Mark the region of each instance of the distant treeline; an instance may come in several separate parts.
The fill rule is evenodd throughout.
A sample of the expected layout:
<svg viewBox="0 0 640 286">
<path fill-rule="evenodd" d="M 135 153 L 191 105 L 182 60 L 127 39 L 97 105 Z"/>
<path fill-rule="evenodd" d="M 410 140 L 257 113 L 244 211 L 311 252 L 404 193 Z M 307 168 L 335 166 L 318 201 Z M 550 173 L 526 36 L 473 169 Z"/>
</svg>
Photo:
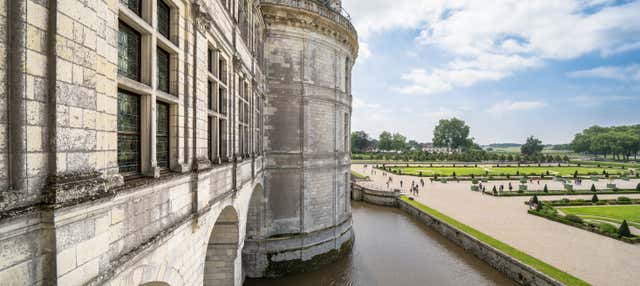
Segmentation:
<svg viewBox="0 0 640 286">
<path fill-rule="evenodd" d="M 628 160 L 633 156 L 635 160 L 640 150 L 640 125 L 632 125 L 630 126 L 622 126 L 606 127 L 594 126 L 584 130 L 580 133 L 576 134 L 571 144 L 573 151 L 579 153 L 584 153 L 594 155 L 601 155 L 605 157 L 610 156 L 618 160 Z"/>
</svg>

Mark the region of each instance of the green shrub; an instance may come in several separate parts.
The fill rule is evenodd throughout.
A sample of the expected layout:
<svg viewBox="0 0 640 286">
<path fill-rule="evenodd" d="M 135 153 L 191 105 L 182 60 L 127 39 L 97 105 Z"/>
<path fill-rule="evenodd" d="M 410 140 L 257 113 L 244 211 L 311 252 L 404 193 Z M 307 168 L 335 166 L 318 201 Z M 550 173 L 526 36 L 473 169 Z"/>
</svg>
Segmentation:
<svg viewBox="0 0 640 286">
<path fill-rule="evenodd" d="M 548 193 L 548 188 L 546 183 L 544 186 L 543 192 Z"/>
<path fill-rule="evenodd" d="M 456 174 L 455 170 L 452 174 L 452 175 L 455 179 L 456 176 Z"/>
<path fill-rule="evenodd" d="M 539 200 L 537 196 L 538 195 L 534 195 L 531 200 L 531 203 L 534 204 L 539 204 Z"/>
<path fill-rule="evenodd" d="M 638 183 L 636 187 L 636 191 L 640 191 L 640 183 Z M 636 178 L 638 175 L 639 174 L 636 174 Z"/>
<path fill-rule="evenodd" d="M 583 223 L 583 220 L 579 217 L 575 215 L 571 214 L 569 214 L 565 216 L 566 219 L 572 222 L 577 223 Z"/>
<path fill-rule="evenodd" d="M 617 232 L 620 237 L 630 237 L 632 236 L 626 220 L 623 220 L 623 221 L 619 228 L 618 227 L 618 232 Z"/>
<path fill-rule="evenodd" d="M 631 202 L 631 199 L 630 198 L 621 196 L 622 197 L 618 197 L 617 200 L 619 202 Z"/>
<path fill-rule="evenodd" d="M 608 223 L 600 223 L 598 226 L 598 228 L 600 232 L 612 235 L 617 233 L 618 229 L 613 225 Z"/>
<path fill-rule="evenodd" d="M 597 195 L 595 193 L 592 197 L 591 201 L 593 202 L 591 203 L 597 203 L 599 200 Z"/>
<path fill-rule="evenodd" d="M 590 190 L 593 192 L 596 192 L 597 190 L 594 184 L 593 183 Z"/>
</svg>

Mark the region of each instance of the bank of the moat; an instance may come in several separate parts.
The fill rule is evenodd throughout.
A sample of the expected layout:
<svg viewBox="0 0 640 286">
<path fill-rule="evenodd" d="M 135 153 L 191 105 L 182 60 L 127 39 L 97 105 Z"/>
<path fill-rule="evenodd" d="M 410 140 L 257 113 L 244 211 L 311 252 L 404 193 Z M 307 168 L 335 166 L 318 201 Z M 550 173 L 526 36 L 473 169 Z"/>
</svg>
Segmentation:
<svg viewBox="0 0 640 286">
<path fill-rule="evenodd" d="M 353 226 L 356 237 L 351 254 L 333 264 L 314 272 L 274 280 L 247 280 L 244 286 L 254 286 L 333 285 L 337 286 L 346 285 L 502 285 L 516 285 L 499 272 L 414 218 L 399 209 L 372 205 L 360 202 L 352 202 Z"/>
</svg>

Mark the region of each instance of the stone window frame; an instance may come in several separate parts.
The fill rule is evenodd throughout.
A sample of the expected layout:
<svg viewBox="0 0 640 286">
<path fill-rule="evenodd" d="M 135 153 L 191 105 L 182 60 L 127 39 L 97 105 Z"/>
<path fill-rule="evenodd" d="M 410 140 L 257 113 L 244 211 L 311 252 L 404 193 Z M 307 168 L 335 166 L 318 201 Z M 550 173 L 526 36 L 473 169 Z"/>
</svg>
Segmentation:
<svg viewBox="0 0 640 286">
<path fill-rule="evenodd" d="M 179 111 L 180 101 L 178 93 L 179 84 L 178 80 L 179 64 L 184 58 L 184 53 L 180 48 L 178 42 L 179 35 L 184 32 L 179 23 L 179 17 L 185 12 L 184 4 L 177 0 L 140 0 L 141 6 L 141 13 L 136 13 L 119 1 L 118 19 L 141 34 L 141 52 L 140 81 L 135 81 L 119 74 L 117 79 L 118 89 L 139 95 L 141 100 L 141 138 L 140 142 L 141 162 L 140 175 L 157 178 L 161 175 L 161 171 L 178 170 L 184 169 L 178 161 L 178 145 Z M 156 120 L 157 102 L 169 103 L 169 166 L 169 170 L 158 167 L 156 155 Z M 169 53 L 170 57 L 169 64 L 169 92 L 164 92 L 157 87 L 157 52 L 159 48 Z M 171 8 L 170 21 L 170 39 L 168 39 L 158 31 L 157 14 L 157 1 L 162 1 Z"/>
<path fill-rule="evenodd" d="M 243 75 L 239 76 L 238 95 L 238 118 L 237 122 L 238 136 L 238 140 L 239 144 L 238 148 L 239 158 L 245 158 L 249 157 L 252 146 L 249 134 L 251 118 L 252 116 L 250 111 L 253 110 L 251 102 L 252 94 L 253 94 L 251 86 L 247 76 Z"/>
<path fill-rule="evenodd" d="M 348 111 L 344 113 L 343 122 L 343 136 L 344 152 L 349 152 L 350 150 L 350 124 L 349 119 L 350 119 Z"/>
<path fill-rule="evenodd" d="M 230 58 L 227 52 L 224 51 L 218 41 L 210 37 L 207 41 L 207 65 L 206 69 L 207 85 L 207 102 L 211 101 L 211 105 L 207 104 L 207 156 L 212 164 L 220 164 L 226 162 L 230 162 L 230 139 L 229 125 L 230 123 L 229 112 L 231 101 L 230 102 L 229 69 Z"/>
<path fill-rule="evenodd" d="M 262 152 L 261 147 L 262 143 L 261 136 L 261 119 L 262 115 L 261 106 L 261 97 L 257 92 L 253 92 L 253 115 L 252 122 L 253 126 L 252 131 L 252 140 L 253 142 L 252 147 L 252 151 L 251 149 L 253 155 L 259 154 Z"/>
</svg>

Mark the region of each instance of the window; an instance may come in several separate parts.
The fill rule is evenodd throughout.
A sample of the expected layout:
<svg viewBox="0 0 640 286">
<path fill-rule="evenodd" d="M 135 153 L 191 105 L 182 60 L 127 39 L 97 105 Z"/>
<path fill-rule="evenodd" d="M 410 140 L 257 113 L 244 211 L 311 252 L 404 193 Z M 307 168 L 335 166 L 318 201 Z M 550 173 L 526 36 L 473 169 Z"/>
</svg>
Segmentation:
<svg viewBox="0 0 640 286">
<path fill-rule="evenodd" d="M 344 115 L 344 124 L 343 128 L 344 140 L 344 151 L 347 152 L 349 151 L 350 143 L 350 139 L 349 120 L 349 115 L 350 114 L 346 113 Z"/>
<path fill-rule="evenodd" d="M 121 3 L 136 14 L 139 15 L 141 15 L 142 9 L 141 0 L 120 0 Z"/>
<path fill-rule="evenodd" d="M 141 50 L 141 34 L 123 22 L 119 22 L 118 43 L 118 72 L 124 76 L 137 81 L 140 81 Z"/>
<path fill-rule="evenodd" d="M 350 83 L 350 59 L 347 57 L 345 61 L 345 93 L 350 94 L 350 88 L 351 90 Z"/>
<path fill-rule="evenodd" d="M 118 118 L 117 123 L 118 131 L 117 136 L 118 146 L 117 153 L 119 172 L 125 174 L 135 174 L 140 172 L 141 161 L 140 154 L 140 96 L 120 90 L 118 92 Z"/>
<path fill-rule="evenodd" d="M 157 166 L 164 169 L 169 169 L 169 156 L 170 152 L 169 133 L 170 133 L 169 120 L 170 115 L 169 110 L 169 105 L 165 103 L 161 102 L 157 102 L 156 107 L 157 111 L 156 116 L 156 154 Z"/>
<path fill-rule="evenodd" d="M 224 159 L 228 156 L 227 151 L 227 139 L 226 135 L 227 131 L 226 120 L 221 118 L 219 120 L 219 125 L 218 131 L 219 131 L 220 147 L 220 157 Z"/>
<path fill-rule="evenodd" d="M 213 163 L 218 163 L 220 159 L 225 162 L 228 160 L 227 148 L 227 125 L 228 121 L 227 114 L 228 107 L 227 92 L 227 88 L 226 61 L 223 57 L 220 50 L 216 48 L 215 43 L 210 43 L 207 53 L 207 66 L 208 70 L 207 91 L 208 134 L 208 155 Z"/>
<path fill-rule="evenodd" d="M 165 92 L 169 93 L 170 83 L 170 54 L 162 49 L 157 47 L 157 81 L 158 89 Z"/>
<path fill-rule="evenodd" d="M 158 22 L 157 26 L 158 32 L 166 38 L 170 39 L 171 16 L 171 10 L 170 6 L 166 4 L 163 0 L 157 0 L 157 18 Z"/>
</svg>

